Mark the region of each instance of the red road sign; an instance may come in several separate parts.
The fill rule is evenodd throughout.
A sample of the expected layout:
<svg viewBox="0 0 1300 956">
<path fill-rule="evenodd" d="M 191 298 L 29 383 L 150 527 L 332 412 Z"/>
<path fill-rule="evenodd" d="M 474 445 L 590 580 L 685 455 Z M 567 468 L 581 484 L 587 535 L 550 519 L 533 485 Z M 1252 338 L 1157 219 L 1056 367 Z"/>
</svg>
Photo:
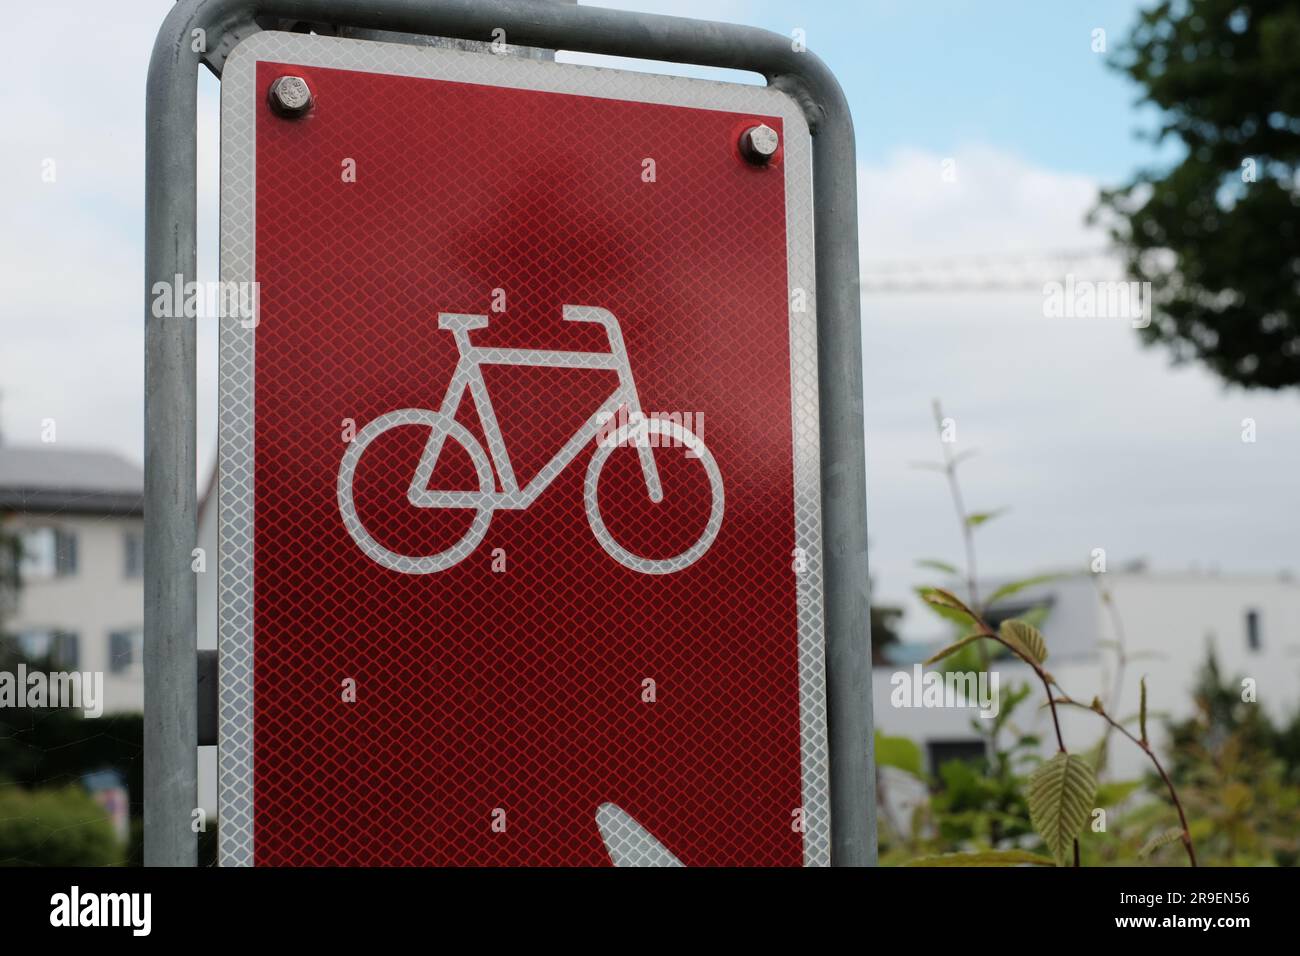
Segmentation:
<svg viewBox="0 0 1300 956">
<path fill-rule="evenodd" d="M 223 279 L 260 284 L 257 326 L 225 325 L 222 346 L 222 855 L 225 863 L 502 865 L 644 863 L 797 865 L 828 862 L 809 134 L 794 104 L 774 90 L 392 45 L 263 32 L 232 53 L 223 78 Z M 304 79 L 313 101 L 305 114 L 273 108 L 267 90 L 287 75 Z M 781 147 L 767 163 L 743 154 L 741 136 L 757 124 L 775 130 Z"/>
</svg>

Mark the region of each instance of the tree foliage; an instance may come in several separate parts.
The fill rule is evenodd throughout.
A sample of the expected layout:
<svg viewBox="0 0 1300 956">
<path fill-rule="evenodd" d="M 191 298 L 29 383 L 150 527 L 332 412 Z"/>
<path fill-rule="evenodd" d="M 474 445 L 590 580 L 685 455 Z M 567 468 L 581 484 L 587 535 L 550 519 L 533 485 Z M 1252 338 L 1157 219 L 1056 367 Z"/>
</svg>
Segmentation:
<svg viewBox="0 0 1300 956">
<path fill-rule="evenodd" d="M 0 712 L 0 793 L 58 794 L 78 789 L 84 773 L 108 769 L 118 770 L 127 785 L 131 818 L 137 822 L 142 816 L 143 773 L 143 717 L 136 713 L 107 714 L 97 719 L 87 719 L 77 712 L 62 710 L 33 710 L 25 708 Z M 141 853 L 141 832 L 134 827 L 127 850 L 129 863 L 139 864 Z M 10 805 L 15 821 L 23 813 L 40 811 L 45 804 L 20 802 Z M 30 858 L 41 865 L 56 865 L 64 850 L 56 846 L 49 854 Z M 62 808 L 70 799 L 50 797 Z M 37 821 L 27 817 L 27 825 L 35 826 Z M 64 865 L 92 865 L 74 862 Z M 0 658 L 0 669 L 7 666 Z"/>
<path fill-rule="evenodd" d="M 1141 87 L 1140 101 L 1160 110 L 1156 141 L 1173 137 L 1182 145 L 1182 159 L 1168 169 L 1141 173 L 1123 188 L 1103 193 L 1098 215 L 1108 221 L 1135 280 L 1150 282 L 1155 306 L 1150 324 L 1140 331 L 1146 342 L 1170 346 L 1176 361 L 1200 360 L 1225 380 L 1248 387 L 1279 388 L 1300 385 L 1300 140 L 1300 3 L 1295 0 L 1162 0 L 1142 14 L 1113 64 Z"/>
<path fill-rule="evenodd" d="M 116 865 L 123 862 L 123 854 L 104 810 L 82 790 L 74 786 L 58 789 L 26 790 L 14 787 L 0 789 L 0 866 L 74 866 L 81 867 Z"/>
</svg>

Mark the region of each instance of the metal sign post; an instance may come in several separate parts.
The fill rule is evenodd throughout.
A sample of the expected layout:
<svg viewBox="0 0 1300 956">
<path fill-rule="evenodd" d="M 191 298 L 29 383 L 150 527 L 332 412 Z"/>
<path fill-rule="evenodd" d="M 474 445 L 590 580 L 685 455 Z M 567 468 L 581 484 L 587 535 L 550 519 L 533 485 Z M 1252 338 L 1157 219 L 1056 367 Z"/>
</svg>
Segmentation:
<svg viewBox="0 0 1300 956">
<path fill-rule="evenodd" d="M 711 775 L 730 772 L 708 748 L 713 741 L 685 741 L 681 732 L 625 716 L 627 726 L 643 726 L 644 763 L 669 755 L 682 763 L 668 770 L 656 793 L 674 787 L 675 773 L 691 795 L 686 804 L 674 804 L 655 817 L 655 798 L 638 804 L 635 775 L 593 761 L 592 774 L 621 782 L 624 801 L 600 802 L 589 822 L 612 863 L 787 861 L 792 829 L 798 860 L 861 866 L 875 861 L 854 140 L 840 87 L 816 57 L 763 30 L 574 6 L 424 0 L 211 0 L 179 3 L 164 24 L 150 65 L 147 142 L 147 287 L 194 274 L 195 72 L 201 62 L 223 77 L 223 279 L 268 280 L 268 304 L 276 319 L 260 331 L 254 388 L 253 332 L 223 326 L 221 691 L 224 861 L 252 863 L 253 620 L 260 612 L 265 666 L 288 667 L 304 685 L 337 678 L 339 660 L 352 660 L 334 644 L 320 657 L 300 656 L 273 603 L 258 611 L 252 562 L 257 534 L 282 534 L 288 548 L 324 547 L 324 576 L 339 575 L 390 590 L 394 606 L 449 622 L 457 607 L 446 599 L 456 575 L 461 594 L 475 594 L 471 581 L 493 544 L 527 539 L 554 544 L 560 528 L 576 514 L 595 537 L 573 560 L 591 561 L 592 574 L 619 583 L 620 593 L 644 594 L 668 607 L 689 603 L 702 587 L 717 592 L 724 611 L 741 599 L 736 555 L 757 552 L 780 522 L 755 520 L 769 497 L 792 507 L 790 528 L 772 540 L 811 546 L 813 574 L 774 589 L 787 594 L 788 620 L 775 610 L 746 624 L 753 630 L 753 652 L 764 667 L 781 658 L 782 646 L 804 671 L 770 671 L 793 695 L 752 708 L 736 707 L 740 672 L 714 649 L 712 655 L 676 649 L 690 635 L 668 615 L 662 623 L 640 621 L 645 637 L 628 645 L 626 674 L 613 644 L 602 658 L 582 658 L 568 632 L 561 659 L 520 680 L 577 680 L 590 709 L 579 715 L 554 699 L 515 710 L 496 701 L 495 720 L 546 718 L 530 726 L 551 738 L 576 726 L 593 727 L 624 704 L 590 700 L 601 688 L 637 676 L 643 646 L 679 655 L 663 669 L 699 698 L 722 695 L 709 713 L 721 738 L 751 738 L 747 772 L 769 774 L 756 786 L 745 824 L 757 829 L 739 849 L 694 825 Z M 276 200 L 297 149 L 312 156 L 351 122 L 356 141 L 384 135 L 384 112 L 403 99 L 420 104 L 410 123 L 438 107 L 449 116 L 518 110 L 520 124 L 554 107 L 576 130 L 605 129 L 632 138 L 655 127 L 678 130 L 660 146 L 677 171 L 679 192 L 663 189 L 692 208 L 713 204 L 716 223 L 743 222 L 756 245 L 721 274 L 762 270 L 726 292 L 754 327 L 691 328 L 700 316 L 671 299 L 671 282 L 622 275 L 617 283 L 593 281 L 590 267 L 539 278 L 526 242 L 517 250 L 507 228 L 502 234 L 469 227 L 424 237 L 438 277 L 459 275 L 510 245 L 506 263 L 533 280 L 498 324 L 538 344 L 504 343 L 487 326 L 495 310 L 473 300 L 473 283 L 459 291 L 450 279 L 418 307 L 425 322 L 401 328 L 400 308 L 383 287 L 360 307 L 379 310 L 389 324 L 375 327 L 401 332 L 425 365 L 407 383 L 402 349 L 380 351 L 395 367 L 333 366 L 295 382 L 307 404 L 294 409 L 292 393 L 274 388 L 278 356 L 289 362 L 297 308 L 276 297 L 288 275 L 316 263 L 284 261 L 276 227 L 300 238 L 318 204 Z M 146 863 L 190 866 L 195 861 L 189 819 L 194 802 L 194 586 L 189 567 L 194 542 L 194 328 L 174 319 L 146 318 Z M 262 32 L 285 22 L 483 40 L 504 34 L 507 43 L 760 71 L 768 89 L 688 80 L 622 79 L 620 73 L 395 45 Z M 508 396 L 488 399 L 494 367 L 609 375 L 615 384 L 599 413 L 560 438 L 560 453 L 516 471 L 509 454 L 509 419 L 520 417 Z M 321 388 L 351 367 L 353 385 L 339 394 L 367 395 L 348 448 L 336 454 L 308 441 L 299 451 L 330 471 L 329 492 L 301 497 L 319 512 L 304 520 L 294 503 L 277 529 L 276 496 L 294 491 L 274 461 L 252 461 L 253 423 L 274 444 L 277 420 L 317 413 L 338 419 L 329 391 Z M 411 758 L 413 779 L 432 781 L 421 762 L 433 761 L 439 774 L 463 765 L 468 790 L 503 790 L 554 815 L 572 810 L 541 783 L 494 777 L 476 749 L 487 745 L 458 721 L 472 720 L 484 691 L 461 687 L 463 705 L 432 708 L 418 726 L 438 730 Z M 745 348 L 761 349 L 766 334 L 783 352 L 791 392 L 771 388 L 751 395 L 778 411 L 768 439 L 762 430 L 736 427 L 725 388 L 673 379 L 680 366 L 714 378 L 756 373 Z M 589 837 L 550 819 L 575 844 L 561 856 L 542 839 L 466 849 L 463 831 L 448 826 L 446 839 L 462 843 L 435 851 L 399 841 L 381 858 L 473 862 L 581 861 L 590 858 Z M 690 501 L 687 534 L 637 538 L 617 517 L 637 482 L 652 502 Z M 482 640 L 460 650 L 440 644 L 392 667 L 442 668 L 442 679 L 489 678 L 518 657 L 481 661 Z M 260 775 L 269 788 L 262 806 L 279 826 L 294 822 L 285 769 L 307 751 L 295 750 L 283 764 L 271 758 Z M 443 548 L 401 539 L 414 508 L 422 515 L 460 513 L 468 517 Z M 260 716 L 283 736 L 300 740 L 321 764 L 346 758 L 339 750 L 314 751 L 313 732 L 268 697 Z M 565 613 L 573 627 L 600 629 L 599 607 L 563 577 L 511 579 L 569 590 Z M 617 417 L 658 408 L 666 395 L 689 394 L 682 402 L 728 409 L 705 423 L 672 418 Z M 422 168 L 436 176 L 450 136 L 410 134 Z M 697 365 L 681 345 L 738 335 L 730 360 L 724 353 Z M 467 484 L 451 484 L 439 470 L 443 447 L 463 456 Z M 376 767 L 391 769 L 412 753 L 401 741 L 374 747 Z M 376 637 L 364 624 L 349 625 L 324 613 L 314 624 L 351 628 L 342 636 L 337 630 L 317 638 Z M 401 658 L 400 635 L 392 647 L 376 650 L 373 639 L 351 664 L 365 671 L 377 655 Z M 369 351 L 337 324 L 327 341 L 350 356 Z M 577 195 L 619 203 L 619 187 L 598 179 Z M 500 766 L 547 774 L 529 753 L 501 755 Z M 525 644 L 523 627 L 502 627 L 510 653 L 545 653 Z M 807 826 L 764 831 L 778 811 L 807 815 Z M 401 459 L 401 435 L 428 435 L 415 459 Z M 807 317 L 785 294 L 816 284 Z M 406 511 L 376 510 L 387 480 Z M 669 211 L 646 207 L 646 233 L 660 233 Z M 359 710 L 324 717 L 332 741 Z M 492 155 L 492 129 L 458 129 L 467 138 L 482 136 L 481 157 Z M 577 144 L 590 169 L 599 167 L 601 143 Z M 756 488 L 739 463 L 778 477 Z M 569 488 L 582 506 L 556 511 L 559 494 Z M 541 228 L 521 201 L 519 231 Z M 280 570 L 274 558 L 259 563 L 273 588 Z M 635 257 L 606 259 L 595 275 L 628 265 Z M 558 344 L 542 339 L 561 326 L 576 337 Z M 564 235 L 545 235 L 537 249 L 564 247 Z M 394 196 L 419 188 L 418 181 L 393 180 Z M 815 230 L 815 278 L 803 232 Z M 672 143 L 732 144 L 718 153 Z M 350 604 L 343 613 L 375 612 L 378 604 Z M 783 277 L 775 288 L 777 312 L 763 275 Z M 373 714 L 358 732 L 391 725 Z M 294 862 L 268 844 L 267 862 Z M 754 221 L 738 219 L 746 211 L 777 212 Z M 461 424 L 467 410 L 477 413 L 477 430 Z M 381 669 L 365 672 L 382 687 L 388 674 Z M 259 389 L 273 389 L 260 418 Z M 439 392 L 420 401 L 407 396 L 425 388 Z M 790 324 L 762 326 L 764 313 Z M 399 166 L 399 147 L 381 154 Z M 672 813 L 689 821 L 673 833 Z M 726 297 L 716 300 L 714 314 L 726 311 Z M 323 606 L 317 601 L 302 612 L 309 617 Z M 386 206 L 384 223 L 402 208 Z M 252 501 L 260 493 L 257 530 Z"/>
</svg>

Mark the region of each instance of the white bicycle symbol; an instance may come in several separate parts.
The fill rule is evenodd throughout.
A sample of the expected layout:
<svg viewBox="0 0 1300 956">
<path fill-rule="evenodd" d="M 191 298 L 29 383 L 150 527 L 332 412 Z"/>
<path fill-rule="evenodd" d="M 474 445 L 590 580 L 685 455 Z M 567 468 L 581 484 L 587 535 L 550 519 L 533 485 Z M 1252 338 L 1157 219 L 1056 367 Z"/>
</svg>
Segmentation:
<svg viewBox="0 0 1300 956">
<path fill-rule="evenodd" d="M 723 482 L 715 460 L 700 438 L 676 421 L 643 415 L 618 321 L 607 309 L 565 304 L 562 315 L 566 321 L 597 323 L 606 329 L 611 351 L 598 353 L 476 347 L 469 342 L 469 331 L 487 327 L 488 315 L 439 313 L 439 328 L 453 333 L 460 355 L 440 410 L 404 408 L 378 416 L 358 432 L 342 457 L 337 486 L 338 505 L 346 529 L 363 551 L 380 565 L 402 573 L 421 574 L 447 570 L 468 556 L 484 538 L 494 510 L 526 510 L 592 439 L 599 439 L 586 473 L 584 503 L 591 530 L 605 551 L 630 569 L 649 574 L 671 573 L 689 567 L 707 551 L 718 533 L 724 513 Z M 597 492 L 600 473 L 615 448 L 635 444 L 651 502 L 660 503 L 664 497 L 650 436 L 660 436 L 655 445 L 677 444 L 691 451 L 705 468 L 711 488 L 711 509 L 705 529 L 695 543 L 675 557 L 647 558 L 630 552 L 612 537 L 600 513 Z M 617 371 L 619 382 L 612 394 L 522 490 L 517 484 L 481 369 L 483 365 L 499 365 Z M 406 494 L 411 505 L 419 508 L 472 509 L 477 513 L 465 534 L 449 548 L 431 555 L 411 556 L 389 550 L 374 538 L 359 520 L 352 487 L 358 462 L 369 445 L 388 429 L 421 424 L 431 432 Z M 435 491 L 427 488 L 447 438 L 465 448 L 477 474 L 479 491 Z M 468 429 L 455 420 L 466 391 L 472 395 L 491 459 Z M 628 409 L 627 422 L 609 435 L 608 424 L 620 407 Z M 503 488 L 498 492 L 493 465 Z"/>
</svg>

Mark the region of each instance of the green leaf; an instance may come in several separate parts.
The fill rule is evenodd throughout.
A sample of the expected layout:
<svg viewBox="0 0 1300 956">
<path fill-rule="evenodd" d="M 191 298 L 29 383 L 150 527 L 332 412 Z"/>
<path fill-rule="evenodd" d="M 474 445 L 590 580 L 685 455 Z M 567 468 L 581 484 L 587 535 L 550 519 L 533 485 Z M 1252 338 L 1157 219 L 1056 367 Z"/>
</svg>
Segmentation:
<svg viewBox="0 0 1300 956">
<path fill-rule="evenodd" d="M 1059 579 L 1063 575 L 1057 574 L 1047 574 L 1007 583 L 995 590 L 988 598 L 986 604 L 991 605 L 999 600 L 1017 593 L 1022 590 Z"/>
<path fill-rule="evenodd" d="M 1072 843 L 1084 827 L 1095 804 L 1097 782 L 1092 768 L 1085 759 L 1077 755 L 1061 752 L 1035 769 L 1030 775 L 1026 794 L 1032 824 L 1059 865 L 1066 865 L 1071 858 Z"/>
<path fill-rule="evenodd" d="M 1239 781 L 1232 781 L 1223 786 L 1218 795 L 1218 804 L 1230 814 L 1236 814 L 1246 809 L 1252 801 L 1253 793 L 1252 788 Z"/>
<path fill-rule="evenodd" d="M 888 766 L 908 773 L 918 778 L 924 779 L 923 758 L 922 751 L 916 743 L 905 737 L 886 736 L 877 730 L 875 737 L 875 758 L 878 766 Z"/>
<path fill-rule="evenodd" d="M 1147 692 L 1145 682 L 1145 676 L 1140 681 L 1140 703 L 1139 716 L 1140 738 L 1144 746 L 1148 745 L 1147 722 Z"/>
<path fill-rule="evenodd" d="M 978 623 L 976 615 L 961 600 L 951 593 L 941 588 L 926 587 L 918 589 L 918 593 L 925 602 L 933 607 L 946 609 L 958 612 L 971 621 Z"/>
<path fill-rule="evenodd" d="M 1020 649 L 1033 660 L 1041 664 L 1047 659 L 1048 651 L 1044 637 L 1036 628 L 1022 620 L 1010 619 L 1002 623 L 999 630 L 1003 639 L 1013 646 Z"/>
<path fill-rule="evenodd" d="M 1055 866 L 1054 862 L 1046 857 L 1021 850 L 1011 849 L 953 853 L 919 858 L 903 865 L 910 867 L 1004 867 L 1030 865 L 1035 866 Z"/>
<path fill-rule="evenodd" d="M 1130 780 L 1128 781 L 1118 781 L 1099 784 L 1096 797 L 1097 805 L 1101 807 L 1112 807 L 1121 803 L 1143 786 L 1143 780 Z"/>
<path fill-rule="evenodd" d="M 1006 512 L 1007 509 L 997 509 L 997 510 L 982 512 L 974 512 L 966 516 L 966 525 L 971 528 L 976 528 L 998 516 Z"/>
<path fill-rule="evenodd" d="M 927 568 L 939 571 L 946 574 L 957 575 L 960 573 L 958 568 L 946 562 L 935 559 L 924 559 L 916 562 L 917 567 Z"/>
<path fill-rule="evenodd" d="M 1138 851 L 1138 857 L 1144 859 L 1151 855 L 1157 849 L 1182 840 L 1183 830 L 1177 826 L 1166 830 L 1148 840 Z"/>
<path fill-rule="evenodd" d="M 956 653 L 970 644 L 985 637 L 986 636 L 980 633 L 976 633 L 963 637 L 958 641 L 946 647 L 932 655 L 924 661 L 925 665 L 933 664 Z"/>
<path fill-rule="evenodd" d="M 923 587 L 916 587 L 915 592 L 929 610 L 944 619 L 958 625 L 964 630 L 970 626 L 970 619 L 964 612 L 946 606 L 930 602 L 926 597 L 929 588 Z"/>
</svg>

